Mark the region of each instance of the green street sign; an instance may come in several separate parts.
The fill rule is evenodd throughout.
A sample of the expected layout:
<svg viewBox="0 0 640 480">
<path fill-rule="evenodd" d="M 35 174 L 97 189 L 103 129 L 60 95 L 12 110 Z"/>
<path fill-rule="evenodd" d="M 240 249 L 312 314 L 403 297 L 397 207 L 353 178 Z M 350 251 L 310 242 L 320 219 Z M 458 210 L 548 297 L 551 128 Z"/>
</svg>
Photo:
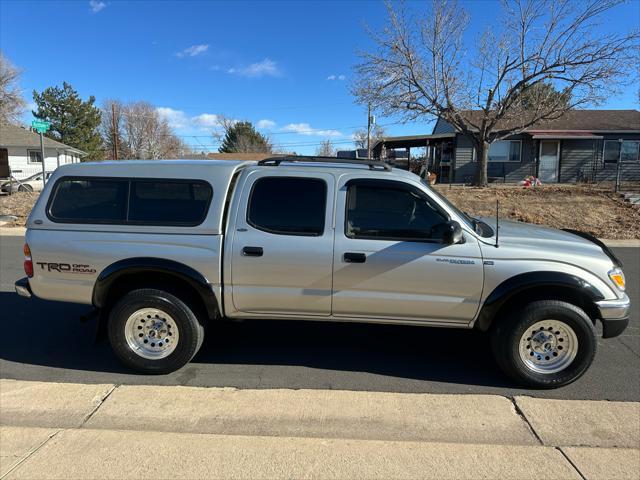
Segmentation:
<svg viewBox="0 0 640 480">
<path fill-rule="evenodd" d="M 33 120 L 32 123 L 32 128 L 36 130 L 39 133 L 45 133 L 50 127 L 50 122 L 41 120 Z"/>
</svg>

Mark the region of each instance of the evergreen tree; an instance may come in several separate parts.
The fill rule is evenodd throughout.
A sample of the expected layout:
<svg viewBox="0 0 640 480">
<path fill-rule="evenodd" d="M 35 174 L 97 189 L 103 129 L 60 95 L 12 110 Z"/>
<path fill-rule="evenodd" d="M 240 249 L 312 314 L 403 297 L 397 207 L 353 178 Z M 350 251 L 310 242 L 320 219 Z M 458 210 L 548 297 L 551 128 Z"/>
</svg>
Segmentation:
<svg viewBox="0 0 640 480">
<path fill-rule="evenodd" d="M 557 90 L 552 83 L 545 82 L 538 83 L 524 86 L 522 92 L 519 94 L 518 99 L 525 110 L 535 110 L 541 104 L 556 104 L 560 108 L 564 108 L 569 109 L 571 105 L 571 93 L 569 89 L 565 89 L 561 91 Z"/>
<path fill-rule="evenodd" d="M 271 153 L 273 148 L 268 138 L 257 131 L 253 125 L 249 122 L 224 122 L 223 126 L 225 134 L 218 152 L 225 153 Z"/>
<path fill-rule="evenodd" d="M 102 158 L 103 152 L 102 139 L 98 129 L 101 122 L 101 114 L 99 109 L 94 106 L 95 96 L 90 96 L 88 100 L 83 101 L 76 90 L 67 82 L 63 82 L 62 88 L 56 86 L 47 88 L 40 94 L 34 90 L 33 97 L 37 107 L 37 111 L 31 111 L 35 118 L 51 122 L 51 127 L 46 136 L 70 146 L 87 152 L 87 156 L 82 160 L 93 160 Z"/>
</svg>

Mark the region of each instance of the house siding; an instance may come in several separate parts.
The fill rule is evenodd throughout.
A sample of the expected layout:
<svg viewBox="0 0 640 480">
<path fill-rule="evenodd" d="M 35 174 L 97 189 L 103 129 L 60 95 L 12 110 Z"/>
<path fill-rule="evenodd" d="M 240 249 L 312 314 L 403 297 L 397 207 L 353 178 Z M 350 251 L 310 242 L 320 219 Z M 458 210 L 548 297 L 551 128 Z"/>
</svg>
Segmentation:
<svg viewBox="0 0 640 480">
<path fill-rule="evenodd" d="M 19 147 L 6 147 L 8 152 L 9 165 L 14 177 L 20 180 L 42 172 L 42 165 L 39 163 L 29 163 L 28 150 L 40 150 L 35 148 Z M 60 165 L 79 161 L 78 157 L 74 157 L 56 149 L 49 148 L 45 148 L 45 167 L 46 171 L 53 171 Z"/>
<path fill-rule="evenodd" d="M 568 139 L 566 140 L 561 140 L 560 153 L 559 176 L 558 181 L 564 183 L 573 183 L 588 179 L 592 175 L 593 169 L 593 163 L 595 160 L 595 151 L 597 148 L 597 144 L 595 140 L 586 140 Z"/>
<path fill-rule="evenodd" d="M 453 181 L 467 183 L 472 180 L 476 170 L 476 164 L 473 158 L 474 147 L 470 136 L 458 134 L 456 137 L 454 163 L 454 174 Z"/>
<path fill-rule="evenodd" d="M 605 164 L 603 158 L 604 141 L 621 139 L 640 141 L 640 135 L 634 134 L 605 134 L 603 139 L 592 140 L 570 139 L 560 140 L 560 154 L 558 183 L 575 183 L 581 181 L 615 181 L 617 166 L 614 162 Z M 529 134 L 520 134 L 508 138 L 508 140 L 522 140 L 521 162 L 489 162 L 488 167 L 488 177 L 502 180 L 508 183 L 519 182 L 527 176 L 537 174 L 537 162 L 539 146 L 539 141 L 532 139 Z M 465 183 L 471 182 L 475 173 L 476 165 L 473 155 L 474 148 L 470 137 L 458 133 L 456 140 L 454 182 Z M 625 162 L 621 164 L 620 175 L 622 182 L 640 182 L 640 162 Z"/>
<path fill-rule="evenodd" d="M 629 140 L 640 141 L 640 134 L 604 134 L 602 140 L 598 141 L 593 178 L 596 182 L 607 181 L 615 181 L 617 172 L 617 164 L 613 163 L 604 164 L 604 142 L 610 140 L 616 141 L 620 139 Z M 623 162 L 620 167 L 620 177 L 622 182 L 640 182 L 640 162 Z"/>
<path fill-rule="evenodd" d="M 499 178 L 506 182 L 518 182 L 522 180 L 527 176 L 536 174 L 535 153 L 536 146 L 531 137 L 525 134 L 509 137 L 508 140 L 519 140 L 522 142 L 521 157 L 521 162 L 489 162 L 487 169 L 487 173 L 490 178 Z M 475 173 L 477 164 L 474 159 L 474 147 L 470 136 L 458 134 L 456 138 L 455 165 L 455 174 L 454 181 L 465 183 L 471 182 Z"/>
</svg>

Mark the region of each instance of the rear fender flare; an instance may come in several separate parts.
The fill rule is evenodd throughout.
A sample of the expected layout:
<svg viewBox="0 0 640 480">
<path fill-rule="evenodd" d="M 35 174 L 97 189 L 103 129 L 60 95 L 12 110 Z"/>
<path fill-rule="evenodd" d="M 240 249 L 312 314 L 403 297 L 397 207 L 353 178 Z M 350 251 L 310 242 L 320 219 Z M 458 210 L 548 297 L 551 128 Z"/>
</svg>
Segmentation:
<svg viewBox="0 0 640 480">
<path fill-rule="evenodd" d="M 214 318 L 220 315 L 219 304 L 215 294 L 206 278 L 200 273 L 191 267 L 175 261 L 151 257 L 137 257 L 118 261 L 108 266 L 100 272 L 94 286 L 92 296 L 92 302 L 95 307 L 102 308 L 106 306 L 110 290 L 117 280 L 129 275 L 149 274 L 160 273 L 175 277 L 188 284 L 201 297 L 209 318 Z"/>
</svg>

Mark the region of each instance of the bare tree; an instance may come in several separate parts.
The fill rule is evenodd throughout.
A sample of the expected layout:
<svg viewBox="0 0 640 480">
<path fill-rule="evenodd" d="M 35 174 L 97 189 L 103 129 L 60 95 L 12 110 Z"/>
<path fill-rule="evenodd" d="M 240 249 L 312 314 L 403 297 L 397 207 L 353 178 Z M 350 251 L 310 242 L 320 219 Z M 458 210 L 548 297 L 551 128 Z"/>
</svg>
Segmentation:
<svg viewBox="0 0 640 480">
<path fill-rule="evenodd" d="M 173 132 L 166 119 L 162 118 L 154 106 L 146 102 L 134 102 L 122 106 L 122 129 L 123 143 L 122 148 L 128 157 L 134 159 L 159 159 L 180 156 L 185 151 L 185 145 Z"/>
<path fill-rule="evenodd" d="M 4 124 L 9 123 L 19 123 L 22 114 L 25 108 L 25 102 L 22 96 L 22 91 L 18 84 L 22 72 L 12 64 L 9 59 L 0 51 L 0 123 Z"/>
<path fill-rule="evenodd" d="M 431 11 L 421 18 L 412 17 L 400 6 L 397 11 L 391 3 L 387 4 L 389 21 L 380 34 L 371 33 L 378 48 L 374 51 L 361 53 L 361 62 L 356 68 L 358 78 L 353 90 L 359 102 L 372 105 L 385 115 L 399 115 L 406 121 L 427 117 L 439 117 L 473 140 L 479 158 L 474 184 L 486 186 L 488 153 L 491 143 L 522 131 L 541 121 L 557 119 L 569 110 L 601 104 L 606 97 L 637 77 L 639 32 L 597 33 L 597 21 L 623 0 L 503 0 L 503 15 L 498 36 L 490 29 L 473 45 L 464 45 L 463 33 L 468 22 L 468 14 L 453 0 L 432 0 Z M 539 88 L 546 83 L 554 88 Z"/>
<path fill-rule="evenodd" d="M 368 130 L 364 129 L 354 131 L 353 137 L 354 143 L 356 148 L 363 149 L 367 148 L 367 131 Z M 373 148 L 377 141 L 384 137 L 386 133 L 385 129 L 380 126 L 376 125 L 372 128 L 371 135 L 371 147 Z"/>
<path fill-rule="evenodd" d="M 322 141 L 316 150 L 316 155 L 324 157 L 335 157 L 336 153 L 335 149 L 331 141 L 327 139 L 328 140 Z"/>
</svg>

